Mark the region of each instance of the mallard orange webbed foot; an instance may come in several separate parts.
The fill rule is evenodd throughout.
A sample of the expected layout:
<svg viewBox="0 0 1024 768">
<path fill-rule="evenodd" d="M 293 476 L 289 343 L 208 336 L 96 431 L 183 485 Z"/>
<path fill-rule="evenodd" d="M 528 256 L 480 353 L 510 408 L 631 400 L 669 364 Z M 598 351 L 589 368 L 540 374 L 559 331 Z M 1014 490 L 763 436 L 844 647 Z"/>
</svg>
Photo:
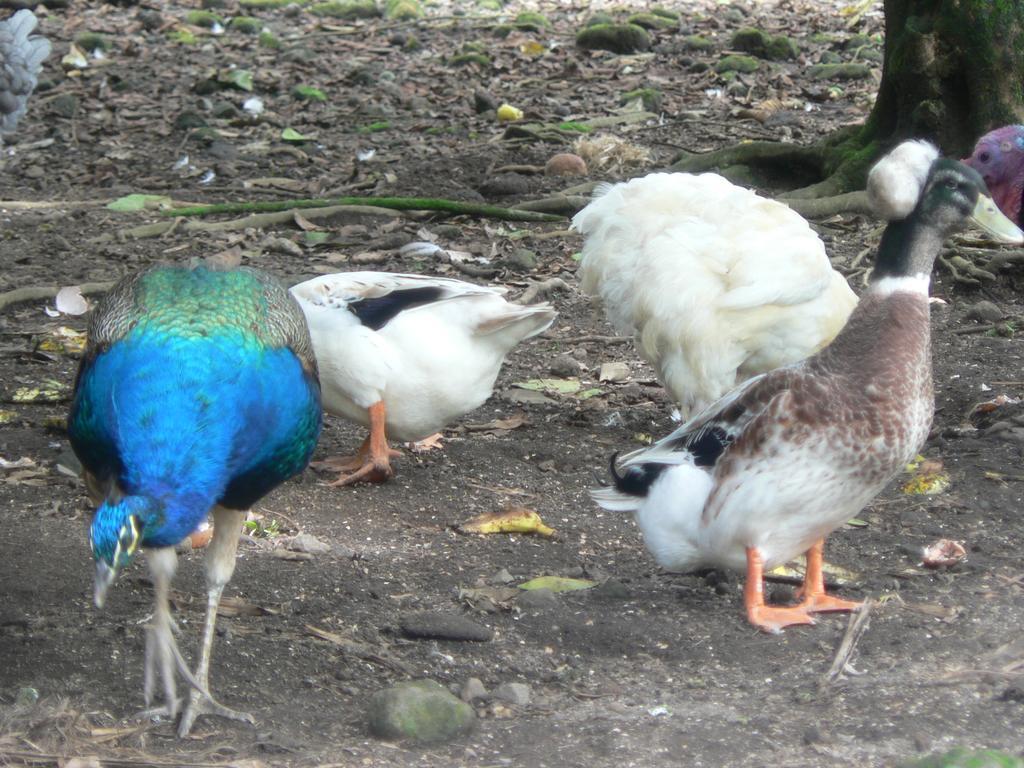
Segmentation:
<svg viewBox="0 0 1024 768">
<path fill-rule="evenodd" d="M 814 619 L 802 605 L 794 606 L 769 606 L 765 604 L 763 592 L 763 559 L 759 551 L 753 547 L 747 547 L 746 551 L 747 563 L 747 575 L 744 590 L 744 600 L 749 622 L 763 631 L 774 634 L 780 633 L 787 626 L 815 623 Z"/>
<path fill-rule="evenodd" d="M 797 592 L 797 596 L 802 598 L 799 607 L 810 613 L 827 612 L 852 611 L 858 610 L 863 606 L 863 602 L 847 600 L 827 595 L 825 591 L 823 575 L 823 551 L 824 539 L 815 543 L 806 553 L 806 568 L 804 584 Z"/>
</svg>

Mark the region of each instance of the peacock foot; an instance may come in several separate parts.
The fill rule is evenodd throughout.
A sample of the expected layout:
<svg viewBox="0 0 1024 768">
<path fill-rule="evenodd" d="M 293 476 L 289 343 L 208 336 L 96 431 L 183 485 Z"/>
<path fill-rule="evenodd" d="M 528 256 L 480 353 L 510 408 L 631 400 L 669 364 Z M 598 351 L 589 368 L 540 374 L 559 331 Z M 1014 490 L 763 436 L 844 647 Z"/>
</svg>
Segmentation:
<svg viewBox="0 0 1024 768">
<path fill-rule="evenodd" d="M 182 714 L 178 727 L 178 737 L 184 737 L 189 734 L 197 718 L 202 715 L 212 715 L 255 725 L 255 719 L 250 713 L 238 711 L 227 707 L 216 701 L 209 692 L 194 687 L 190 692 L 189 701 Z"/>
<path fill-rule="evenodd" d="M 144 699 L 147 709 L 140 714 L 144 717 L 153 717 L 160 716 L 173 717 L 177 715 L 181 699 L 177 696 L 176 671 L 194 688 L 204 690 L 189 669 L 177 645 L 174 635 L 178 628 L 168 614 L 158 611 L 153 615 L 153 623 L 147 630 L 144 669 Z M 163 705 L 152 707 L 158 677 L 162 691 Z"/>
</svg>

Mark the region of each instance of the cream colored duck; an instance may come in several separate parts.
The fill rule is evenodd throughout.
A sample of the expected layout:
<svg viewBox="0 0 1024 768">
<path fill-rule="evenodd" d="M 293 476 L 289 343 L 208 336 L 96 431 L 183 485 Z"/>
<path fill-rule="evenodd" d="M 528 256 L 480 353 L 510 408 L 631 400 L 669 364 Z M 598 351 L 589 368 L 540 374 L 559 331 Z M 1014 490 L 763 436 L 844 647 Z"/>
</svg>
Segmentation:
<svg viewBox="0 0 1024 768">
<path fill-rule="evenodd" d="M 620 333 L 634 336 L 639 354 L 651 364 L 685 416 L 701 409 L 750 376 L 805 358 L 827 344 L 840 330 L 858 300 L 842 276 L 832 268 L 823 245 L 806 221 L 786 205 L 763 198 L 714 174 L 658 173 L 597 189 L 597 198 L 576 215 L 572 225 L 585 236 L 580 273 L 583 291 L 601 298 L 609 320 Z"/>
<path fill-rule="evenodd" d="M 748 620 L 763 631 L 776 632 L 789 625 L 813 623 L 814 612 L 855 610 L 860 604 L 826 595 L 821 570 L 824 537 L 867 505 L 923 446 L 933 414 L 929 337 L 929 273 L 945 238 L 973 221 L 1004 242 L 1024 243 L 1024 233 L 997 210 L 977 172 L 953 160 L 937 159 L 931 166 L 916 205 L 905 219 L 890 223 L 884 232 L 869 286 L 841 332 L 830 345 L 807 360 L 768 372 L 744 383 L 655 445 L 630 454 L 611 466 L 615 486 L 592 492 L 596 501 L 607 509 L 633 511 L 650 553 L 667 570 L 680 571 L 706 566 L 746 569 L 745 602 Z M 762 571 L 806 551 L 808 557 L 800 604 L 782 607 L 765 605 L 762 590 Z M 872 187 L 879 189 L 878 179 L 894 172 L 892 162 L 882 158 Z"/>
<path fill-rule="evenodd" d="M 481 405 L 491 394 L 503 359 L 516 344 L 547 329 L 557 315 L 548 303 L 522 306 L 504 300 L 505 288 L 480 286 L 456 280 L 419 275 L 372 272 L 351 272 L 320 276 L 291 288 L 307 319 L 319 368 L 324 410 L 369 427 L 370 433 L 355 456 L 333 458 L 319 464 L 343 472 L 333 485 L 345 485 L 362 480 L 381 482 L 393 475 L 389 457 L 398 453 L 388 448 L 387 436 L 408 442 L 423 439 Z"/>
</svg>

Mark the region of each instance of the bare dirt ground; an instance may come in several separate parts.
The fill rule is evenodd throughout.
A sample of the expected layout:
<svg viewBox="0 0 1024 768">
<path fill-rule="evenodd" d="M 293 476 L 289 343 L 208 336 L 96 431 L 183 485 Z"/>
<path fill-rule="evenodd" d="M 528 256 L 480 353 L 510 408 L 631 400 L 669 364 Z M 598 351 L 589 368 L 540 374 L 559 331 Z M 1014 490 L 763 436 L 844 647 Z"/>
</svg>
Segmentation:
<svg viewBox="0 0 1024 768">
<path fill-rule="evenodd" d="M 332 239 L 315 247 L 295 224 L 199 234 L 180 227 L 160 238 L 125 239 L 117 232 L 160 218 L 154 213 L 118 214 L 99 204 L 134 191 L 207 202 L 348 194 L 415 194 L 508 204 L 558 191 L 577 181 L 523 174 L 507 197 L 492 186 L 500 165 L 540 163 L 569 145 L 502 139 L 504 128 L 472 106 L 478 88 L 546 123 L 613 115 L 621 93 L 645 84 L 663 90 L 662 117 L 614 130 L 653 155 L 646 167 L 594 172 L 590 180 L 618 178 L 668 164 L 677 150 L 704 151 L 750 137 L 809 141 L 865 115 L 876 81 L 806 81 L 804 67 L 833 55 L 849 62 L 866 48 L 844 44 L 854 34 L 880 35 L 880 7 L 850 27 L 837 3 L 680 4 L 680 27 L 655 33 L 652 53 L 630 57 L 580 52 L 571 36 L 590 11 L 581 5 L 546 5 L 553 29 L 495 38 L 491 29 L 523 8 L 489 12 L 472 5 L 433 5 L 425 22 L 321 21 L 306 11 L 253 11 L 284 44 L 273 50 L 234 30 L 183 46 L 169 38 L 193 5 L 126 6 L 76 3 L 53 11 L 41 25 L 56 45 L 41 89 L 3 161 L 1 198 L 63 204 L 35 209 L 5 204 L 0 235 L 0 290 L 112 280 L 147 263 L 229 252 L 288 281 L 355 266 L 465 276 L 444 262 L 400 257 L 395 247 L 433 231 L 442 246 L 489 257 L 493 280 L 517 289 L 556 276 L 572 288 L 549 296 L 561 314 L 553 329 L 511 355 L 493 399 L 449 432 L 444 450 L 402 456 L 395 481 L 381 487 L 329 488 L 310 470 L 260 503 L 264 535 L 245 536 L 214 651 L 211 685 L 223 701 L 257 716 L 254 728 L 206 718 L 181 742 L 168 722 L 141 721 L 143 634 L 152 594 L 141 562 L 124 575 L 102 613 L 91 605 L 92 568 L 86 533 L 90 510 L 80 482 L 56 469 L 68 446 L 62 424 L 77 360 L 42 344 L 59 326 L 84 329 L 84 317 L 48 317 L 42 301 L 11 304 L 0 315 L 0 377 L 3 393 L 0 458 L 23 465 L 0 469 L 4 535 L 0 565 L 0 762 L 39 765 L 98 755 L 106 765 L 168 765 L 797 766 L 891 765 L 958 745 L 1024 751 L 1024 586 L 1020 432 L 1007 405 L 972 425 L 966 414 L 979 401 L 1022 396 L 1021 274 L 1011 270 L 980 287 L 964 286 L 939 267 L 932 292 L 948 302 L 933 309 L 938 418 L 924 455 L 945 465 L 952 486 L 936 496 L 907 495 L 895 485 L 828 542 L 827 557 L 855 574 L 844 595 L 878 601 L 844 671 L 829 675 L 848 624 L 843 616 L 766 637 L 743 621 L 738 577 L 720 574 L 668 575 L 653 566 L 630 519 L 598 511 L 586 493 L 604 474 L 608 454 L 671 430 L 671 404 L 628 344 L 608 342 L 611 331 L 575 288 L 577 236 L 557 233 L 565 224 L 523 224 L 464 218 L 347 218 L 318 224 Z M 525 682 L 533 695 L 525 707 L 478 701 L 479 725 L 469 738 L 435 748 L 410 748 L 370 738 L 363 713 L 371 693 L 395 682 L 424 676 L 458 690 L 473 676 L 491 690 L 505 682 Z M 769 63 L 730 86 L 709 69 L 728 48 L 731 31 L 749 23 L 795 36 L 803 47 L 800 61 Z M 504 568 L 514 585 L 543 574 L 588 577 L 600 586 L 544 600 L 511 599 L 488 606 L 459 591 L 504 585 Z M 495 631 L 484 643 L 406 639 L 401 619 L 426 609 L 467 615 Z M 467 518 L 514 504 L 535 508 L 557 536 L 463 536 L 454 527 Z M 175 601 L 185 655 L 192 657 L 205 603 L 200 553 L 182 555 Z M 838 216 L 820 227 L 837 265 L 848 269 L 878 235 L 871 220 Z M 586 400 L 567 394 L 528 399 L 512 383 L 552 374 L 553 361 L 566 354 L 580 362 L 583 388 L 602 391 Z M 69 42 L 84 31 L 103 33 L 111 50 L 73 77 L 60 64 Z M 240 109 L 250 93 L 201 85 L 232 67 L 250 70 L 266 111 L 253 118 Z M 922 568 L 922 547 L 944 537 L 963 542 L 968 557 L 950 570 Z M 329 418 L 317 457 L 350 450 L 363 436 L 351 426 Z M 282 542 L 301 530 L 331 546 L 308 560 L 283 559 Z M 967 310 L 982 298 L 995 301 L 1009 321 L 980 328 Z M 492 66 L 448 64 L 469 41 L 479 41 Z M 598 367 L 613 360 L 630 364 L 628 382 L 597 382 Z M 9 402 L 16 388 L 55 389 L 54 402 Z M 537 265 L 513 270 L 505 257 L 521 246 L 537 253 Z M 518 414 L 527 422 L 511 430 L 466 428 Z M 295 85 L 320 87 L 327 102 L 295 100 Z M 699 33 L 714 41 L 710 51 L 687 49 L 684 36 Z M 304 145 L 281 141 L 284 127 L 315 138 Z M 757 107 L 773 113 L 763 124 L 742 110 Z M 217 132 L 186 127 L 186 113 Z M 849 269 L 858 290 L 864 270 Z M 241 12 L 228 0 L 225 19 Z"/>
</svg>

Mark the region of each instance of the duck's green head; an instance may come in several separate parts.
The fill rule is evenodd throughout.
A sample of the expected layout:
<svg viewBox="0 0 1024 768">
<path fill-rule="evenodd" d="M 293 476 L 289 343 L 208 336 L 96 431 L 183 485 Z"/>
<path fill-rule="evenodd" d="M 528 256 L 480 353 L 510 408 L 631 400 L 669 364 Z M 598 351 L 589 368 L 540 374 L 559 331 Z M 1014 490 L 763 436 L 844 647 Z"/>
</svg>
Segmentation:
<svg viewBox="0 0 1024 768">
<path fill-rule="evenodd" d="M 962 229 L 969 223 L 979 227 L 998 241 L 1019 244 L 1024 241 L 1024 233 L 1002 213 L 989 195 L 983 177 L 971 167 L 950 159 L 939 159 L 934 164 L 919 205 L 924 218 L 933 221 L 945 234 Z"/>
<path fill-rule="evenodd" d="M 142 497 L 126 496 L 116 501 L 108 500 L 103 502 L 97 510 L 90 529 L 90 544 L 96 568 L 94 598 L 97 607 L 103 607 L 107 591 L 121 570 L 131 562 L 141 545 L 145 524 L 150 508 L 150 502 Z"/>
</svg>

